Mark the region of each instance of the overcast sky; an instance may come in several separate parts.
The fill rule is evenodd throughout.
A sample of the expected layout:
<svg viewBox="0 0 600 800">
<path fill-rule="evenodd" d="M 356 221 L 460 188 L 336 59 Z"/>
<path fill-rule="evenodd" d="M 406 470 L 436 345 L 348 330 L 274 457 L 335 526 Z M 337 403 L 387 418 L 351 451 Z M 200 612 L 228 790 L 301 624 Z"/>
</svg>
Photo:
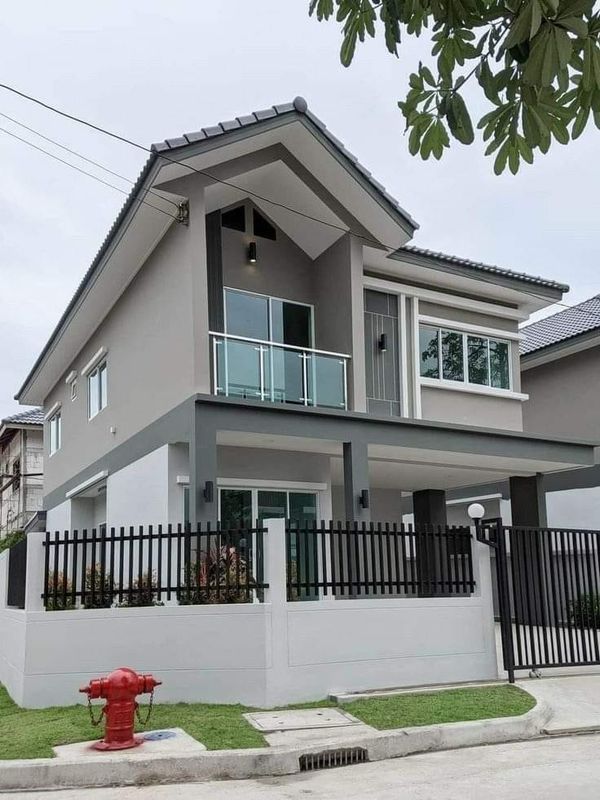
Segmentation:
<svg viewBox="0 0 600 800">
<path fill-rule="evenodd" d="M 517 176 L 495 177 L 481 147 L 454 146 L 441 163 L 410 158 L 402 132 L 402 119 L 396 104 L 419 57 L 426 61 L 426 42 L 409 42 L 398 61 L 386 53 L 381 39 L 362 47 L 350 70 L 338 64 L 339 33 L 337 27 L 308 18 L 306 0 L 88 0 L 4 4 L 0 21 L 0 81 L 140 142 L 148 144 L 302 95 L 313 110 L 420 223 L 416 244 L 564 281 L 573 287 L 567 301 L 573 303 L 600 292 L 598 265 L 598 150 L 600 134 L 591 131 L 567 148 L 554 145 L 551 153 Z M 0 417 L 18 409 L 13 397 L 97 251 L 125 196 L 73 171 L 0 132 Z M 146 157 L 142 152 L 68 122 L 0 89 L 0 111 L 135 179 Z M 59 151 L 0 116 L 0 126 L 63 155 Z"/>
</svg>

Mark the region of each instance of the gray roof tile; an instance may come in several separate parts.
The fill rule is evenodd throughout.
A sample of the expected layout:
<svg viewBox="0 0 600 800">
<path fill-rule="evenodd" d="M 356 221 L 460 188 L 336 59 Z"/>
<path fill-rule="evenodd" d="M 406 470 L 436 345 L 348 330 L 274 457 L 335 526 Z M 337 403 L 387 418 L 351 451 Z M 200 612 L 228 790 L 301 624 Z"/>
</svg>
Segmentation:
<svg viewBox="0 0 600 800">
<path fill-rule="evenodd" d="M 252 113 L 250 114 L 237 117 L 237 119 L 241 126 L 249 125 L 257 122 L 257 117 Z"/>
<path fill-rule="evenodd" d="M 189 143 L 193 143 L 204 140 L 206 137 L 205 133 L 201 129 L 200 131 L 192 132 L 184 134 L 185 138 Z"/>
<path fill-rule="evenodd" d="M 221 128 L 225 131 L 233 130 L 240 127 L 240 123 L 238 119 L 233 119 L 235 120 L 231 120 L 225 121 L 220 123 Z"/>
<path fill-rule="evenodd" d="M 396 251 L 396 255 L 401 257 L 403 252 L 439 261 L 466 267 L 483 272 L 500 275 L 517 279 L 533 285 L 550 288 L 563 292 L 570 290 L 568 285 L 557 282 L 537 276 L 533 276 L 525 273 L 480 262 L 473 261 L 468 259 L 410 245 L 406 245 Z"/>
<path fill-rule="evenodd" d="M 545 318 L 526 326 L 521 329 L 526 338 L 521 341 L 520 347 L 521 355 L 526 355 L 565 341 L 583 334 L 600 329 L 600 295 L 597 295 L 571 308 L 565 309 Z"/>
<path fill-rule="evenodd" d="M 224 133 L 223 128 L 219 125 L 207 127 L 202 129 L 208 138 L 213 137 L 220 135 Z"/>
<path fill-rule="evenodd" d="M 1 420 L 0 424 L 5 425 L 9 425 L 13 424 L 20 425 L 28 424 L 35 425 L 42 425 L 44 421 L 44 413 L 42 408 L 32 408 L 7 417 Z"/>
<path fill-rule="evenodd" d="M 256 117 L 257 121 L 261 121 L 267 119 L 277 116 L 277 111 L 273 108 L 261 110 L 254 112 L 254 114 Z"/>
</svg>

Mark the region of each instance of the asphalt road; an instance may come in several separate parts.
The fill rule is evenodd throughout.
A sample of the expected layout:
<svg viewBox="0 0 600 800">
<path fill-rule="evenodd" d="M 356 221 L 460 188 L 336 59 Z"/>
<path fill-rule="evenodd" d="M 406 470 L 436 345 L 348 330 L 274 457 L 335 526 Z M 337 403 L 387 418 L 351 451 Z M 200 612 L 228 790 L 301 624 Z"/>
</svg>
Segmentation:
<svg viewBox="0 0 600 800">
<path fill-rule="evenodd" d="M 332 800 L 362 800 L 366 797 L 387 800 L 512 800 L 597 800 L 600 796 L 600 735 L 586 735 L 434 753 L 284 778 L 145 787 L 7 794 L 7 800 L 300 800 L 323 799 Z"/>
</svg>

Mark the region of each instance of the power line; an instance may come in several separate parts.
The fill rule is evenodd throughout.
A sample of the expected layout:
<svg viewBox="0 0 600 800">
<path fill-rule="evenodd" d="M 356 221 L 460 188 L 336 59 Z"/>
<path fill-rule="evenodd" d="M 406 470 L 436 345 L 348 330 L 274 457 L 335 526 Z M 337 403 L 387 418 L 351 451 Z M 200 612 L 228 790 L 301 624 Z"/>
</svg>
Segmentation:
<svg viewBox="0 0 600 800">
<path fill-rule="evenodd" d="M 0 83 L 0 87 L 65 118 L 155 156 L 169 163 L 186 168 L 195 173 L 200 174 L 216 182 L 233 188 L 257 199 L 288 211 L 309 220 L 355 236 L 378 247 L 382 245 L 391 252 L 395 252 L 398 248 L 372 239 L 349 228 L 313 216 L 287 205 L 263 196 L 237 184 L 217 177 L 206 171 L 156 152 L 147 146 L 64 111 L 33 96 L 25 93 L 4 83 Z M 578 312 L 592 318 L 600 319 L 600 313 L 591 312 L 576 306 L 570 305 L 562 301 L 556 301 L 550 305 L 555 305 Z M 124 191 L 74 166 L 68 162 L 62 162 L 126 194 Z M 530 296 L 547 302 L 549 298 L 526 289 L 521 290 Z M 492 285 L 496 282 L 479 275 L 481 281 Z M 1 128 L 0 129 L 16 138 L 21 138 Z M 25 140 L 21 140 L 28 144 L 41 150 Z M 58 160 L 63 161 L 52 154 L 47 153 Z"/>
<path fill-rule="evenodd" d="M 86 175 L 94 180 L 129 197 L 129 192 L 75 165 L 44 149 L 8 130 L 0 126 L 0 132 L 1 132 L 19 141 L 61 163 L 82 174 Z M 168 216 L 170 219 L 177 220 L 177 218 L 166 211 L 142 198 L 139 198 L 139 202 L 144 204 Z"/>
<path fill-rule="evenodd" d="M 135 185 L 136 181 L 112 170 L 103 164 L 92 159 L 84 155 L 41 133 L 37 130 L 0 111 L 0 116 L 6 119 L 46 141 L 67 152 L 81 159 L 130 184 Z M 164 197 L 152 189 L 149 189 L 148 192 L 169 203 L 179 210 L 178 204 L 168 198 Z"/>
</svg>

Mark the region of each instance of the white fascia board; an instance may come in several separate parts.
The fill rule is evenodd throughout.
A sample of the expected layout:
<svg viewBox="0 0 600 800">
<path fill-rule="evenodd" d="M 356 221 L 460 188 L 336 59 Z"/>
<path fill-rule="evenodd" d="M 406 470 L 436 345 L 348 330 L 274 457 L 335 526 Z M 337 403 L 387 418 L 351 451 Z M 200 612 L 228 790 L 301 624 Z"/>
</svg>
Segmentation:
<svg viewBox="0 0 600 800">
<path fill-rule="evenodd" d="M 493 387 L 470 384 L 463 382 L 446 381 L 441 379 L 420 377 L 420 384 L 421 387 L 455 391 L 521 401 L 527 401 L 530 395 Z"/>
<path fill-rule="evenodd" d="M 106 479 L 108 476 L 108 470 L 103 470 L 88 479 L 67 492 L 66 492 L 65 496 L 67 500 L 79 494 L 102 480 Z"/>
<path fill-rule="evenodd" d="M 82 375 L 87 376 L 100 361 L 105 357 L 107 353 L 107 349 L 105 347 L 101 347 L 88 362 L 82 370 Z"/>
<path fill-rule="evenodd" d="M 289 490 L 327 491 L 328 487 L 327 483 L 320 483 L 289 481 L 260 479 L 246 478 L 242 479 L 234 478 L 229 479 L 225 478 L 217 478 L 217 487 L 248 488 L 259 488 Z"/>
<path fill-rule="evenodd" d="M 435 290 L 418 287 L 389 280 L 363 275 L 363 283 L 365 287 L 385 292 L 416 297 L 424 301 L 455 308 L 463 309 L 484 314 L 523 321 L 528 319 L 529 315 L 518 309 L 447 293 L 442 290 Z"/>
<path fill-rule="evenodd" d="M 52 417 L 59 411 L 62 406 L 62 402 L 57 402 L 53 404 L 53 405 L 44 416 L 44 421 L 47 421 Z"/>
<path fill-rule="evenodd" d="M 495 493 L 493 494 L 482 495 L 450 500 L 446 501 L 446 506 L 452 506 L 488 500 L 502 499 L 502 493 Z"/>
<path fill-rule="evenodd" d="M 516 341 L 524 340 L 525 336 L 522 334 L 489 327 L 476 325 L 466 322 L 462 322 L 425 315 L 419 315 L 420 322 L 430 325 L 447 329 L 451 329 L 478 334 L 490 337 Z"/>
</svg>

